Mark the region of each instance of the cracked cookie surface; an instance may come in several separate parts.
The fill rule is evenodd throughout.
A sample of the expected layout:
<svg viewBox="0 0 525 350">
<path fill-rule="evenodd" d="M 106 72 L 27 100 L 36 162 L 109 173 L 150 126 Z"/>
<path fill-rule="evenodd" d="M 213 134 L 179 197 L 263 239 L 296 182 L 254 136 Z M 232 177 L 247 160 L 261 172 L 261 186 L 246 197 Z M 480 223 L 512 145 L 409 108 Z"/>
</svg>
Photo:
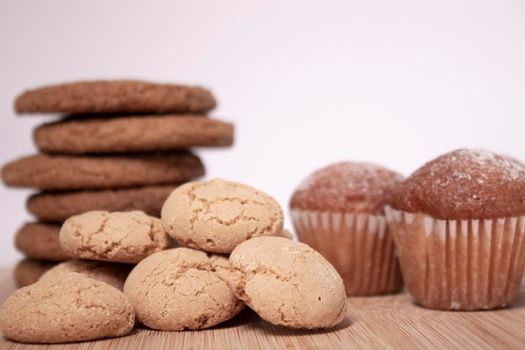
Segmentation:
<svg viewBox="0 0 525 350">
<path fill-rule="evenodd" d="M 317 252 L 308 246 L 282 237 L 257 237 L 238 245 L 229 258 L 232 270 L 231 285 L 236 296 L 243 301 L 260 316 L 267 321 L 273 324 L 296 328 L 304 328 L 311 329 L 332 327 L 341 322 L 346 316 L 346 300 L 345 289 L 341 278 L 333 266 Z"/>
<path fill-rule="evenodd" d="M 189 329 L 193 330 L 211 327 L 227 320 L 236 315 L 245 305 L 235 297 L 229 286 L 230 273 L 228 258 L 187 248 L 176 248 L 156 253 L 141 261 L 132 271 L 126 281 L 123 292 L 129 296 L 135 308 L 138 320 L 150 328 L 159 330 L 170 331 Z"/>
<path fill-rule="evenodd" d="M 72 217 L 65 221 L 60 231 L 60 245 L 65 252 L 75 258 L 127 263 L 135 263 L 156 252 L 167 248 L 171 242 L 165 232 L 159 219 L 147 215 L 139 211 L 119 212 L 93 211 Z"/>
<path fill-rule="evenodd" d="M 133 327 L 135 318 L 132 304 L 123 293 L 105 283 L 76 274 L 70 274 L 66 277 L 55 281 L 42 281 L 20 289 L 9 296 L 0 309 L 0 328 L 4 336 L 18 342 L 33 343 L 60 343 L 81 341 L 109 337 L 121 336 L 130 332 Z"/>
<path fill-rule="evenodd" d="M 56 280 L 65 276 L 71 273 L 78 273 L 90 278 L 104 282 L 122 291 L 125 280 L 131 269 L 132 265 L 117 263 L 112 263 L 99 261 L 81 260 L 71 260 L 58 264 L 47 271 L 40 277 L 39 281 L 52 280 Z"/>
<path fill-rule="evenodd" d="M 183 245 L 194 248 L 217 253 L 229 253 L 240 243 L 253 237 L 275 235 L 279 235 L 283 227 L 283 212 L 278 203 L 270 196 L 247 185 L 218 179 L 208 181 L 187 183 L 174 190 L 164 204 L 161 215 L 163 224 L 168 233 Z"/>
</svg>

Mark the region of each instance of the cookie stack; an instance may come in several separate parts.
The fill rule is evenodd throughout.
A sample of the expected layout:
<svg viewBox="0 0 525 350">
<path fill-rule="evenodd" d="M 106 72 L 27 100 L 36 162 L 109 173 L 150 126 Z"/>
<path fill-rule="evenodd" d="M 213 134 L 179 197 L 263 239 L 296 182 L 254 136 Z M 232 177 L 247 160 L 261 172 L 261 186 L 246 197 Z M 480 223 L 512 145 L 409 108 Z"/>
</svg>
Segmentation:
<svg viewBox="0 0 525 350">
<path fill-rule="evenodd" d="M 216 105 L 215 98 L 209 90 L 200 87 L 129 81 L 97 81 L 70 83 L 39 88 L 25 92 L 16 98 L 15 107 L 18 114 L 37 114 L 50 113 L 64 115 L 60 119 L 37 127 L 33 132 L 34 141 L 40 153 L 16 160 L 4 166 L 1 177 L 7 186 L 33 188 L 39 191 L 27 200 L 27 209 L 37 218 L 36 222 L 25 224 L 16 234 L 16 247 L 30 259 L 19 266 L 14 275 L 21 286 L 33 280 L 27 273 L 46 269 L 53 265 L 47 262 L 65 260 L 69 256 L 59 247 L 58 238 L 60 224 L 70 216 L 93 210 L 122 211 L 139 210 L 153 216 L 159 216 L 162 205 L 171 191 L 180 184 L 204 175 L 205 169 L 201 159 L 188 150 L 193 147 L 224 147 L 233 144 L 233 124 L 206 117 Z"/>
</svg>

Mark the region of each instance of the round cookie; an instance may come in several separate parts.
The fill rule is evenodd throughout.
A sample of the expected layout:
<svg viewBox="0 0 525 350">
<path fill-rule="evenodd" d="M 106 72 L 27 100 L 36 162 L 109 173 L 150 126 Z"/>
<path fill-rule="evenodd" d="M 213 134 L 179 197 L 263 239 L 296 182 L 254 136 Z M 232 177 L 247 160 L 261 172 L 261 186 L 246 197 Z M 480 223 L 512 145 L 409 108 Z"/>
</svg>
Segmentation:
<svg viewBox="0 0 525 350">
<path fill-rule="evenodd" d="M 78 273 L 90 278 L 104 282 L 120 290 L 122 290 L 126 279 L 133 266 L 128 264 L 112 263 L 98 261 L 80 260 L 73 260 L 61 263 L 53 267 L 42 275 L 39 280 L 41 281 L 50 280 L 55 280 L 71 273 Z"/>
<path fill-rule="evenodd" d="M 37 282 L 42 275 L 56 265 L 56 263 L 48 261 L 28 259 L 23 259 L 17 263 L 13 271 L 13 279 L 17 287 L 23 287 Z"/>
<path fill-rule="evenodd" d="M 280 237 L 257 237 L 242 243 L 235 248 L 229 258 L 234 273 L 231 281 L 233 290 L 236 296 L 243 301 L 261 317 L 272 324 L 296 328 L 305 328 L 309 329 L 333 327 L 344 319 L 346 314 L 346 301 L 345 288 L 341 278 L 333 266 L 318 253 L 306 245 Z"/>
<path fill-rule="evenodd" d="M 0 329 L 5 337 L 15 341 L 27 343 L 61 343 L 82 341 L 110 337 L 122 336 L 130 332 L 134 325 L 134 314 L 133 307 L 128 298 L 121 292 L 105 283 L 76 274 L 69 274 L 60 279 L 51 281 L 42 281 L 20 289 L 11 294 L 0 309 Z"/>
<path fill-rule="evenodd" d="M 216 107 L 216 101 L 209 90 L 199 87 L 170 84 L 158 84 L 133 80 L 116 80 L 114 81 L 88 81 L 67 83 L 42 87 L 27 91 L 18 96 L 15 102 L 15 108 L 18 113 L 68 113 L 73 114 L 108 113 L 204 113 Z"/>
<path fill-rule="evenodd" d="M 187 183 L 174 190 L 163 206 L 161 215 L 163 224 L 168 233 L 182 244 L 190 247 L 216 253 L 229 253 L 240 243 L 251 238 L 266 235 L 279 235 L 283 227 L 283 212 L 278 203 L 269 195 L 243 184 L 217 179 L 208 181 Z"/>
<path fill-rule="evenodd" d="M 188 329 L 192 330 L 208 328 L 234 317 L 245 305 L 233 295 L 228 282 L 230 277 L 229 264 L 227 258 L 219 255 L 210 255 L 204 252 L 186 248 L 176 248 L 154 254 L 140 262 L 129 275 L 124 286 L 124 293 L 129 296 L 135 308 L 137 319 L 145 325 L 155 330 L 174 331 Z"/>
<path fill-rule="evenodd" d="M 39 150 L 45 153 L 77 154 L 94 153 L 156 151 L 165 151 L 183 149 L 194 147 L 212 147 L 229 146 L 233 144 L 233 125 L 219 120 L 210 119 L 200 116 L 195 117 L 189 116 L 168 115 L 164 116 L 142 116 L 105 119 L 68 120 L 42 125 L 34 130 L 34 140 Z"/>
<path fill-rule="evenodd" d="M 15 238 L 15 245 L 17 249 L 29 258 L 53 261 L 61 261 L 70 259 L 69 255 L 60 247 L 59 240 L 60 225 L 40 222 L 35 222 L 33 223 L 26 223 L 17 231 Z"/>
<path fill-rule="evenodd" d="M 69 217 L 90 211 L 98 210 L 111 211 L 128 211 L 135 210 L 142 211 L 149 215 L 159 217 L 163 205 L 168 196 L 178 185 L 159 185 L 154 186 L 131 188 L 127 189 L 91 190 L 68 192 L 46 192 L 35 194 L 28 198 L 27 203 L 27 210 L 43 221 L 64 221 Z"/>
<path fill-rule="evenodd" d="M 121 188 L 182 182 L 204 175 L 204 166 L 199 158 L 187 152 L 141 154 L 113 156 L 71 156 L 39 154 L 22 158 L 5 165 L 2 170 L 2 178 L 6 185 L 14 187 L 27 187 L 48 190 L 102 189 Z"/>
<path fill-rule="evenodd" d="M 142 212 L 137 211 L 127 212 L 120 212 L 92 211 L 72 217 L 65 221 L 60 231 L 60 244 L 64 251 L 76 258 L 103 261 L 129 263 L 136 263 L 156 252 L 167 248 L 170 244 L 169 238 L 165 232 L 159 219 L 148 216 Z"/>
<path fill-rule="evenodd" d="M 293 234 L 288 229 L 284 229 L 283 227 L 283 229 L 279 235 L 277 236 L 282 237 L 288 239 L 293 240 Z"/>
</svg>

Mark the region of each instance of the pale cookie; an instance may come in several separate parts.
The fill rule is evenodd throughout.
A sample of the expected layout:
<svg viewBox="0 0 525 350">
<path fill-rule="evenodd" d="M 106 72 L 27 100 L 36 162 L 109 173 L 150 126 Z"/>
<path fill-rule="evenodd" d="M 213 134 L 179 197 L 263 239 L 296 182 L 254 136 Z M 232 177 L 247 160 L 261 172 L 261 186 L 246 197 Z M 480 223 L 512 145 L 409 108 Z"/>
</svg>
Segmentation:
<svg viewBox="0 0 525 350">
<path fill-rule="evenodd" d="M 142 211 L 149 215 L 159 217 L 163 205 L 168 196 L 178 185 L 165 185 L 141 187 L 124 189 L 90 190 L 63 192 L 46 192 L 35 194 L 28 198 L 27 203 L 27 209 L 41 220 L 48 221 L 61 222 L 72 216 L 95 210 L 114 211 L 128 211 L 135 210 Z"/>
<path fill-rule="evenodd" d="M 287 229 L 283 229 L 279 235 L 277 236 L 285 238 L 292 240 L 293 240 L 293 234 Z"/>
<path fill-rule="evenodd" d="M 76 154 L 157 151 L 166 151 L 184 149 L 195 147 L 225 147 L 233 144 L 233 125 L 219 120 L 196 116 L 162 115 L 164 116 L 141 116 L 79 120 L 75 119 L 69 119 L 40 126 L 34 130 L 34 140 L 39 150 L 45 153 Z"/>
<path fill-rule="evenodd" d="M 30 259 L 23 259 L 17 263 L 13 271 L 13 279 L 17 287 L 23 287 L 37 282 L 42 275 L 56 265 L 56 263 L 47 261 Z"/>
<path fill-rule="evenodd" d="M 333 266 L 318 253 L 306 245 L 280 237 L 257 237 L 242 243 L 232 252 L 229 259 L 233 270 L 233 277 L 231 281 L 235 295 L 242 300 L 261 317 L 272 324 L 296 328 L 305 328 L 309 329 L 333 327 L 344 319 L 346 314 L 346 300 L 345 289 L 341 278 Z"/>
<path fill-rule="evenodd" d="M 108 337 L 115 337 L 124 335 L 130 332 L 134 325 L 134 313 L 132 304 L 123 293 L 105 283 L 76 274 L 70 274 L 66 277 L 51 281 L 42 281 L 20 289 L 11 294 L 0 309 L 0 329 L 5 337 L 15 341 L 27 343 L 61 343 L 82 341 Z"/>
<path fill-rule="evenodd" d="M 229 253 L 240 243 L 253 237 L 269 235 L 278 235 L 283 229 L 283 212 L 278 203 L 269 195 L 243 184 L 217 179 L 208 181 L 188 183 L 179 187 L 173 191 L 166 201 L 161 212 L 162 223 L 169 234 L 182 244 L 194 248 L 217 253 Z"/>
<path fill-rule="evenodd" d="M 233 295 L 228 282 L 230 277 L 229 264 L 227 258 L 219 255 L 210 255 L 204 252 L 186 248 L 176 248 L 154 254 L 140 262 L 132 271 L 126 281 L 123 292 L 129 296 L 135 308 L 138 320 L 150 328 L 159 330 L 170 331 L 189 329 L 193 330 L 207 328 L 215 325 L 234 317 L 245 305 Z"/>
<path fill-rule="evenodd" d="M 90 278 L 92 278 L 106 283 L 120 290 L 122 290 L 126 279 L 133 266 L 128 264 L 112 263 L 98 261 L 80 260 L 73 260 L 61 263 L 55 266 L 46 272 L 40 277 L 39 281 L 51 280 L 55 280 L 71 273 L 78 273 Z"/>
<path fill-rule="evenodd" d="M 161 84 L 135 80 L 126 80 L 104 81 L 84 81 L 67 83 L 42 87 L 27 91 L 17 97 L 15 103 L 15 108 L 18 113 L 69 113 L 74 114 L 97 113 L 164 113 L 168 112 L 179 113 L 201 113 L 209 111 L 216 106 L 216 102 L 211 92 L 205 88 L 173 84 Z"/>
<path fill-rule="evenodd" d="M 142 212 L 137 211 L 127 212 L 119 212 L 94 211 L 71 217 L 65 221 L 60 232 L 60 243 L 63 250 L 75 258 L 127 263 L 136 263 L 148 256 L 169 246 L 170 241 L 163 228 L 159 219 L 148 216 Z"/>
<path fill-rule="evenodd" d="M 59 237 L 60 225 L 56 224 L 37 222 L 32 223 L 26 223 L 17 231 L 15 238 L 15 245 L 17 249 L 28 257 L 34 259 L 56 261 L 62 261 L 70 259 L 69 255 L 63 251 L 59 243 Z"/>
</svg>

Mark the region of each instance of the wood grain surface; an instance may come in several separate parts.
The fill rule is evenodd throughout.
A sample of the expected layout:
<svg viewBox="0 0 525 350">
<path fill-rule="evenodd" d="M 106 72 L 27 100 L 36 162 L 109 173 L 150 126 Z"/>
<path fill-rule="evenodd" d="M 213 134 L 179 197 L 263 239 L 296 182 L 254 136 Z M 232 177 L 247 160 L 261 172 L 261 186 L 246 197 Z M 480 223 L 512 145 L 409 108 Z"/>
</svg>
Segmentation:
<svg viewBox="0 0 525 350">
<path fill-rule="evenodd" d="M 474 312 L 447 312 L 427 310 L 414 305 L 407 294 L 365 298 L 349 298 L 348 317 L 338 328 L 327 331 L 302 331 L 273 326 L 263 321 L 255 314 L 248 310 L 243 311 L 240 315 L 218 327 L 202 331 L 160 332 L 140 328 L 133 331 L 130 335 L 120 338 L 60 345 L 28 345 L 11 342 L 0 338 L 0 350 L 52 349 L 94 350 L 121 349 L 250 349 L 525 349 L 525 290 L 522 288 L 517 304 L 511 308 L 494 311 Z M 4 301 L 15 288 L 8 269 L 0 270 L 0 302 Z"/>
</svg>

